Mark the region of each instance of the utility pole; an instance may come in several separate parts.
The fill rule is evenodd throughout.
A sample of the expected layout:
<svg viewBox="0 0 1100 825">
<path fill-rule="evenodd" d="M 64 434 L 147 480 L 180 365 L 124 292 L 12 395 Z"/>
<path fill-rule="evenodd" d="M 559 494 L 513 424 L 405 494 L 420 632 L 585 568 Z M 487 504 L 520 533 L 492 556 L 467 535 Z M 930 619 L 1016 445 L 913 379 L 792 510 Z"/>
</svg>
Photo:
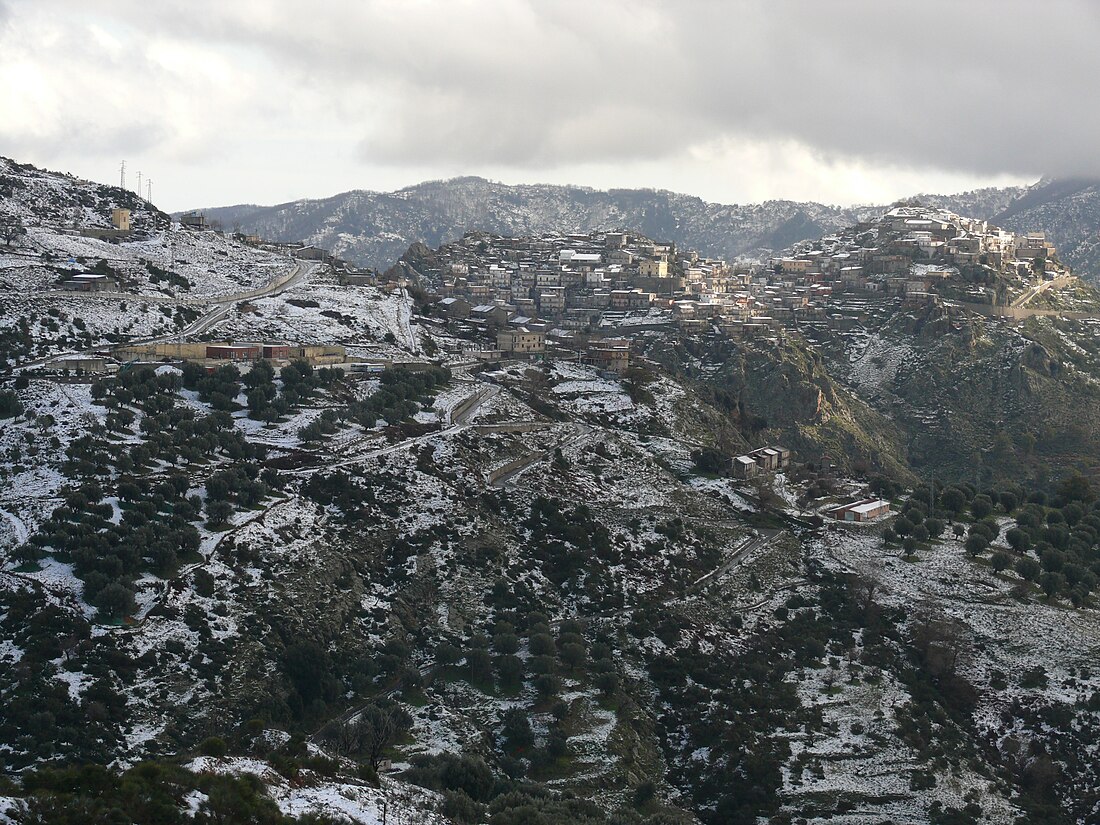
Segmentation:
<svg viewBox="0 0 1100 825">
<path fill-rule="evenodd" d="M 120 188 L 125 190 L 126 186 L 126 180 L 125 176 L 126 164 L 125 160 L 122 160 L 120 168 Z"/>
</svg>

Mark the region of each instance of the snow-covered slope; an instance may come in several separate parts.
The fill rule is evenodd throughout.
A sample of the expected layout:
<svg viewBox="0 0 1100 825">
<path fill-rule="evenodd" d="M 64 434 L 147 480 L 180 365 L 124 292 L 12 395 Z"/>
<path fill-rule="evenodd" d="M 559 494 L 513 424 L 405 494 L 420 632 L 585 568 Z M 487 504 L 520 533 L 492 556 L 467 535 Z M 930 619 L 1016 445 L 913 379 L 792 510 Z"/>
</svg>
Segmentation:
<svg viewBox="0 0 1100 825">
<path fill-rule="evenodd" d="M 132 226 L 140 231 L 167 225 L 168 217 L 132 191 L 83 180 L 63 173 L 52 172 L 0 156 L 0 219 L 20 219 L 28 225 L 50 225 L 77 228 L 84 227 L 111 228 L 111 211 L 116 207 L 130 209 Z"/>
</svg>

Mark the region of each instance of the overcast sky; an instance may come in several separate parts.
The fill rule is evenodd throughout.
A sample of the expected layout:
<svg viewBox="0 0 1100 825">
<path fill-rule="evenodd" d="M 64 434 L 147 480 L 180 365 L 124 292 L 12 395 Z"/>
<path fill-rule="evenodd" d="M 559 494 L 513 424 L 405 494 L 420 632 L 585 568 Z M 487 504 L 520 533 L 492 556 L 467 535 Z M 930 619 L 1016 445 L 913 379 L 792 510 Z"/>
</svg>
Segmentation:
<svg viewBox="0 0 1100 825">
<path fill-rule="evenodd" d="M 1100 1 L 928 0 L 917 4 L 868 0 L 115 0 L 0 0 L 0 154 L 107 182 L 117 182 L 119 161 L 126 159 L 133 189 L 138 169 L 153 180 L 153 200 L 169 209 L 322 196 L 354 188 L 389 190 L 427 179 L 474 174 L 501 181 L 668 188 L 731 204 L 783 197 L 838 203 L 886 202 L 908 194 L 1030 182 L 1042 175 L 1100 175 L 1100 110 L 1093 91 L 1100 71 Z"/>
</svg>

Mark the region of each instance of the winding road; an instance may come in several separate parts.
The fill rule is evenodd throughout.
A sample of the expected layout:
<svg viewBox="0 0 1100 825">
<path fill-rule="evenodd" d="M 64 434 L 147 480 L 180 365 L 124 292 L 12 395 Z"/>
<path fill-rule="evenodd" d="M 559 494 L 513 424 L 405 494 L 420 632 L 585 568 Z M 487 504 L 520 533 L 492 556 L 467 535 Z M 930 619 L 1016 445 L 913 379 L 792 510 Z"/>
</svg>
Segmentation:
<svg viewBox="0 0 1100 825">
<path fill-rule="evenodd" d="M 308 279 L 317 270 L 318 264 L 312 262 L 294 261 L 291 269 L 262 287 L 237 293 L 201 299 L 175 300 L 188 305 L 204 305 L 210 307 L 206 312 L 190 324 L 177 331 L 167 334 L 128 342 L 134 345 L 159 343 L 187 336 L 203 334 L 224 320 L 234 304 L 243 301 L 276 295 L 291 289 Z M 68 351 L 22 363 L 13 368 L 15 372 L 41 367 L 60 358 L 76 355 L 85 355 L 103 349 L 101 345 L 89 349 Z M 73 293 L 81 297 L 115 297 L 132 300 L 143 296 L 126 293 Z M 163 300 L 168 296 L 157 296 Z"/>
<path fill-rule="evenodd" d="M 181 330 L 173 333 L 132 342 L 134 344 L 158 343 L 182 337 L 204 333 L 224 319 L 234 304 L 244 301 L 276 295 L 293 288 L 307 279 L 317 269 L 317 264 L 307 262 L 295 261 L 291 270 L 263 287 L 238 293 L 205 299 L 204 303 L 211 306 L 207 312 Z"/>
<path fill-rule="evenodd" d="M 1048 281 L 1043 281 L 1030 288 L 1015 300 L 1011 302 L 1010 306 L 1014 308 L 1019 308 L 1026 307 L 1028 303 L 1044 292 L 1050 289 L 1057 289 L 1068 285 L 1077 280 L 1076 276 L 1064 275 L 1052 279 Z"/>
</svg>

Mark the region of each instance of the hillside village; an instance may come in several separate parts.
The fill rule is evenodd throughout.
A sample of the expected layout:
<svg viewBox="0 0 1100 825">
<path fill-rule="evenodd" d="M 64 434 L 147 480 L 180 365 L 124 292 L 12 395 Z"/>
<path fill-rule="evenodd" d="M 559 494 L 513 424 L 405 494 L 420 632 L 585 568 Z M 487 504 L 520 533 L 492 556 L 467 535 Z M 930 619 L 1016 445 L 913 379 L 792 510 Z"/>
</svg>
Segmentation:
<svg viewBox="0 0 1100 825">
<path fill-rule="evenodd" d="M 732 338 L 753 337 L 772 338 L 784 329 L 841 328 L 866 311 L 866 301 L 897 301 L 914 308 L 947 300 L 996 312 L 1002 303 L 1018 310 L 1052 286 L 1063 286 L 1072 279 L 1042 232 L 1019 235 L 949 213 L 912 207 L 896 207 L 877 219 L 793 249 L 790 254 L 758 262 L 724 262 L 677 250 L 673 245 L 622 232 L 511 238 L 474 233 L 434 251 L 414 248 L 401 262 L 439 296 L 434 309 L 443 319 L 473 328 L 497 331 L 496 348 L 505 354 L 530 355 L 592 339 L 605 341 L 587 352 L 594 359 L 623 366 L 626 362 L 607 353 L 617 346 L 606 339 L 625 338 L 648 331 L 710 332 L 712 328 Z"/>
<path fill-rule="evenodd" d="M 334 335 L 294 341 L 280 325 L 235 324 L 235 340 L 213 340 L 205 334 L 213 310 L 262 298 L 263 286 L 288 259 L 329 273 L 341 284 L 401 292 L 411 284 L 426 292 L 418 303 L 426 324 L 447 323 L 440 345 L 464 357 L 577 357 L 611 373 L 624 374 L 649 336 L 711 334 L 772 344 L 791 330 L 815 340 L 850 331 L 883 307 L 955 306 L 1019 319 L 1049 312 L 1089 313 L 1097 309 L 1087 300 L 1075 300 L 1076 281 L 1059 261 L 1056 250 L 1041 233 L 1017 234 L 940 209 L 903 205 L 770 259 L 727 261 L 706 258 L 630 231 L 510 237 L 474 233 L 433 251 L 416 245 L 384 275 L 357 267 L 309 244 L 266 241 L 255 234 L 224 233 L 200 213 L 184 214 L 170 232 L 167 217 L 130 192 L 114 187 L 85 188 L 70 179 L 4 160 L 0 184 L 10 196 L 2 206 L 12 264 L 0 272 L 0 297 L 6 285 L 11 307 L 24 300 L 2 273 L 19 272 L 23 281 L 57 292 L 57 313 L 86 327 L 72 331 L 94 352 L 56 352 L 58 371 L 101 372 L 140 358 L 166 359 L 173 340 L 180 357 L 184 341 L 196 338 L 215 349 L 186 351 L 215 368 L 223 361 L 248 361 L 252 352 L 304 353 L 308 344 L 315 364 L 345 363 L 367 371 L 410 358 L 384 342 L 370 346 L 332 324 Z M 113 304 L 131 316 L 118 329 L 89 330 L 83 311 Z M 50 356 L 49 345 L 37 345 L 20 357 Z M 139 298 L 146 317 L 136 317 L 126 297 Z M 414 361 L 422 355 L 412 332 L 406 334 Z M 318 308 L 339 321 L 339 308 Z"/>
</svg>

